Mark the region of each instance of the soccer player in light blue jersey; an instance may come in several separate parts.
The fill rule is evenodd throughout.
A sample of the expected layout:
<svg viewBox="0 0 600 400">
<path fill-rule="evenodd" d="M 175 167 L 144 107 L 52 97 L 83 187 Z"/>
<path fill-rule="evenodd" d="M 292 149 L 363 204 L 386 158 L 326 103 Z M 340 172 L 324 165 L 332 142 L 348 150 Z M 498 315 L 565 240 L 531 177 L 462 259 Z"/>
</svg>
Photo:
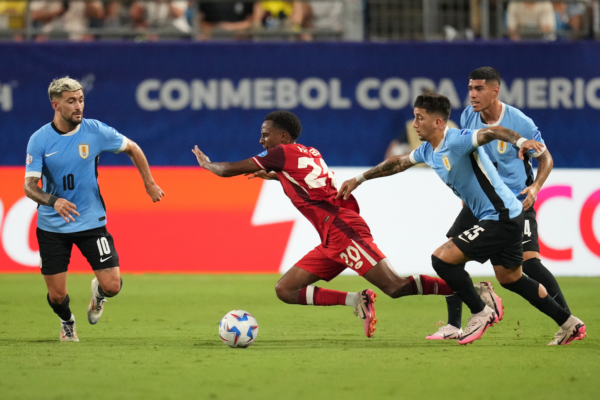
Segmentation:
<svg viewBox="0 0 600 400">
<path fill-rule="evenodd" d="M 548 150 L 538 154 L 524 154 L 524 161 L 519 158 L 517 149 L 506 142 L 495 140 L 482 147 L 490 158 L 502 179 L 508 187 L 522 203 L 524 211 L 523 252 L 523 272 L 544 286 L 550 295 L 564 308 L 570 311 L 556 278 L 540 261 L 536 212 L 533 206 L 537 194 L 545 182 L 553 167 L 553 160 Z M 501 81 L 500 73 L 490 67 L 480 67 L 469 74 L 469 96 L 472 104 L 463 111 L 461 118 L 461 128 L 466 129 L 483 129 L 500 125 L 517 132 L 525 138 L 544 143 L 540 131 L 532 120 L 516 108 L 501 102 L 498 98 Z M 457 295 L 447 297 L 448 309 L 448 324 L 427 338 L 453 338 L 453 332 L 460 331 L 462 303 Z M 472 226 L 477 220 L 470 208 L 465 204 L 447 234 L 448 238 L 456 236 Z M 537 176 L 534 176 L 531 162 L 534 157 L 538 163 Z M 481 288 L 485 288 L 486 283 L 482 281 Z"/>
<path fill-rule="evenodd" d="M 40 267 L 48 289 L 47 302 L 61 320 L 60 341 L 79 341 L 76 330 L 75 319 L 70 309 L 66 282 L 72 247 L 76 245 L 92 267 L 96 276 L 92 281 L 92 296 L 87 313 L 90 324 L 96 324 L 101 317 L 107 297 L 113 297 L 120 292 L 122 285 L 119 266 L 119 258 L 112 238 L 105 226 L 107 222 L 106 209 L 97 181 L 99 154 L 106 151 L 126 153 L 140 172 L 148 194 L 154 202 L 160 201 L 164 193 L 154 182 L 146 158 L 138 145 L 112 128 L 98 121 L 83 118 L 84 96 L 81 84 L 75 80 L 65 77 L 53 81 L 47 90 L 55 113 L 53 121 L 43 126 L 31 136 L 27 149 L 25 184 L 24 189 L 27 196 L 38 203 L 37 236 L 40 252 Z M 42 178 L 42 189 L 37 185 Z"/>
<path fill-rule="evenodd" d="M 521 203 L 500 177 L 488 155 L 480 147 L 494 140 L 500 140 L 520 148 L 520 157 L 526 151 L 540 154 L 545 148 L 540 142 L 523 138 L 516 132 L 499 126 L 475 130 L 448 128 L 447 123 L 451 108 L 449 100 L 443 96 L 431 93 L 418 96 L 414 105 L 415 120 L 413 124 L 421 140 L 427 142 L 411 153 L 391 158 L 355 178 L 344 182 L 338 193 L 346 197 L 365 180 L 392 175 L 403 171 L 419 163 L 425 163 L 432 167 L 445 184 L 471 209 L 478 222 L 440 247 L 432 254 L 432 264 L 437 273 L 454 291 L 471 310 L 472 316 L 458 340 L 458 344 L 466 344 L 481 338 L 486 329 L 498 321 L 497 312 L 482 301 L 464 267 L 466 262 L 473 260 L 483 263 L 490 259 L 498 280 L 503 287 L 522 296 L 539 310 L 553 319 L 560 327 L 560 340 L 555 343 L 558 333 L 550 344 L 568 344 L 575 339 L 585 337 L 586 325 L 562 307 L 550 296 L 542 285 L 522 273 L 522 244 L 524 220 Z"/>
</svg>

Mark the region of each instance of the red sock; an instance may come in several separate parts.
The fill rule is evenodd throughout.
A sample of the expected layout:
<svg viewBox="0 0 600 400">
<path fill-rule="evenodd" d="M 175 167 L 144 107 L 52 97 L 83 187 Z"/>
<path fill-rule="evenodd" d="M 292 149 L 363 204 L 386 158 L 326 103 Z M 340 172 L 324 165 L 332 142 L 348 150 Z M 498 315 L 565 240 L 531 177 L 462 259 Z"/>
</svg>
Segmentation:
<svg viewBox="0 0 600 400">
<path fill-rule="evenodd" d="M 347 292 L 343 292 L 321 288 L 311 285 L 300 290 L 299 299 L 301 305 L 329 306 L 336 305 L 345 305 L 345 301 L 347 296 Z"/>
<path fill-rule="evenodd" d="M 444 280 L 437 278 L 425 275 L 416 275 L 412 276 L 408 276 L 413 290 L 413 294 L 428 295 L 453 295 L 454 291 L 450 288 Z"/>
</svg>

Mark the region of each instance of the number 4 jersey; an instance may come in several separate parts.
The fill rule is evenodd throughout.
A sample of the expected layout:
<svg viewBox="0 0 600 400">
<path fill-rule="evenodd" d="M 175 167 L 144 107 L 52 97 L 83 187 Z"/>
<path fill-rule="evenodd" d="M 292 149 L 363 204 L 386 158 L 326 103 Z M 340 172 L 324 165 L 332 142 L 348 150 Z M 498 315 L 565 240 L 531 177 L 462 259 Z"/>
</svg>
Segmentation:
<svg viewBox="0 0 600 400">
<path fill-rule="evenodd" d="M 359 213 L 358 203 L 352 195 L 346 202 L 340 199 L 336 200 L 337 190 L 334 174 L 330 171 L 318 150 L 297 143 L 280 145 L 265 151 L 252 159 L 260 169 L 276 172 L 279 180 L 283 187 L 285 194 L 289 197 L 293 204 L 313 225 L 319 233 L 322 242 L 324 240 L 333 220 L 338 214 L 340 207 L 347 208 Z"/>
<path fill-rule="evenodd" d="M 52 123 L 45 125 L 32 135 L 28 144 L 26 162 L 26 177 L 42 178 L 44 191 L 59 198 L 63 198 L 76 205 L 80 217 L 74 216 L 75 222 L 66 223 L 62 217 L 50 206 L 39 206 L 37 224 L 40 229 L 51 232 L 68 233 L 85 231 L 106 225 L 106 211 L 97 180 L 99 155 L 102 151 L 121 152 L 126 148 L 127 139 L 113 128 L 95 120 L 83 119 L 81 124 L 73 131 L 66 133 L 59 132 Z"/>
</svg>

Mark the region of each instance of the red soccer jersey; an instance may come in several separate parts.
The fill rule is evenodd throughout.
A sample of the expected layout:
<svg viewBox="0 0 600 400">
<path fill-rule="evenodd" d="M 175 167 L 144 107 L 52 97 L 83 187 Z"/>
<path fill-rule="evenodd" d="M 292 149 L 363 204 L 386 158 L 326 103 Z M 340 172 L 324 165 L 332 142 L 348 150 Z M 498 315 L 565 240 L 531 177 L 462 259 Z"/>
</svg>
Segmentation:
<svg viewBox="0 0 600 400">
<path fill-rule="evenodd" d="M 359 214 L 359 208 L 356 200 L 352 195 L 348 200 L 334 199 L 338 192 L 334 175 L 328 168 L 319 151 L 313 148 L 307 147 L 296 143 L 279 145 L 266 151 L 252 158 L 258 167 L 267 171 L 276 171 L 279 180 L 283 187 L 285 194 L 289 197 L 293 204 L 313 225 L 317 230 L 322 242 L 326 237 L 326 235 L 333 220 L 337 215 L 340 207 L 348 208 Z"/>
</svg>

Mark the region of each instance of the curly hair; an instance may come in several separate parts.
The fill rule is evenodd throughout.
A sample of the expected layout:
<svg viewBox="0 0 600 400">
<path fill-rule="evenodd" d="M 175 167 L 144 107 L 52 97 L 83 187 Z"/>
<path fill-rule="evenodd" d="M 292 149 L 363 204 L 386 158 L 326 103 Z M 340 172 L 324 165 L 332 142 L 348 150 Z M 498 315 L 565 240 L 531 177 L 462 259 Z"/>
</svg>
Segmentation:
<svg viewBox="0 0 600 400">
<path fill-rule="evenodd" d="M 287 111 L 282 110 L 276 111 L 270 113 L 265 117 L 264 121 L 272 121 L 274 126 L 284 131 L 288 132 L 294 141 L 298 139 L 302 131 L 302 127 L 299 119 L 294 113 Z"/>
</svg>

